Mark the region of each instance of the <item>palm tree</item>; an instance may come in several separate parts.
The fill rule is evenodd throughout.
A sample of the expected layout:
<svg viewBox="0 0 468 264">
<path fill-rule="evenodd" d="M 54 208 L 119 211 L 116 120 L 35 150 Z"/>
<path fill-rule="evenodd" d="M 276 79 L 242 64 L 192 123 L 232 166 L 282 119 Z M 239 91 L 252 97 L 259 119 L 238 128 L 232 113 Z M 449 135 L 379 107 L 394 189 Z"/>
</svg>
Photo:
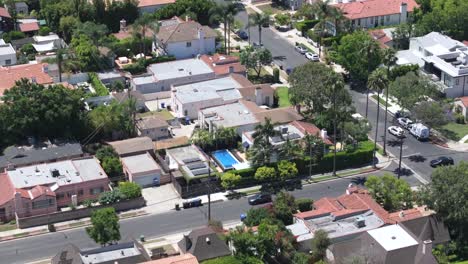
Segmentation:
<svg viewBox="0 0 468 264">
<path fill-rule="evenodd" d="M 387 88 L 388 86 L 389 81 L 388 80 L 386 71 L 382 68 L 378 68 L 369 76 L 368 83 L 368 87 L 373 90 L 377 92 L 378 98 L 376 126 L 374 142 L 373 161 L 373 166 L 375 169 L 376 165 L 376 152 L 377 144 L 378 130 L 380 103 L 380 94 L 383 90 Z"/>
<path fill-rule="evenodd" d="M 227 55 L 228 53 L 228 41 L 230 44 L 230 27 L 234 20 L 234 16 L 240 11 L 237 6 L 234 2 L 230 2 L 226 4 L 217 5 L 209 11 L 210 17 L 210 22 L 214 24 L 222 21 L 224 29 L 224 48 Z"/>
<path fill-rule="evenodd" d="M 280 146 L 278 154 L 280 160 L 294 160 L 302 156 L 302 151 L 300 146 L 296 141 L 292 141 L 288 138 L 286 138 L 286 141 Z"/>
<path fill-rule="evenodd" d="M 150 13 L 146 13 L 141 16 L 134 22 L 133 26 L 136 32 L 138 32 L 141 34 L 141 38 L 142 52 L 145 56 L 146 52 L 146 42 L 145 44 L 147 30 L 152 30 L 154 35 L 155 34 L 159 31 L 159 24 Z"/>
<path fill-rule="evenodd" d="M 395 55 L 395 50 L 391 48 L 390 48 L 383 50 L 383 57 L 382 55 L 383 60 L 383 64 L 387 67 L 387 78 L 390 79 L 390 68 L 394 65 L 396 64 L 397 59 Z M 386 144 L 387 124 L 388 104 L 388 102 L 389 90 L 387 86 L 385 90 L 386 95 L 385 112 L 384 131 L 383 154 L 387 156 L 386 149 Z"/>
<path fill-rule="evenodd" d="M 343 20 L 343 16 L 342 11 L 334 7 L 329 4 L 330 0 L 326 0 L 324 1 L 316 1 L 309 10 L 309 12 L 313 12 L 313 16 L 320 21 L 314 26 L 314 30 L 318 31 L 319 33 L 318 35 L 319 39 L 318 43 L 319 47 L 319 56 L 321 56 L 322 43 L 322 39 L 326 30 L 327 23 L 332 22 L 335 24 L 336 31 L 338 31 L 338 24 L 339 20 Z"/>
<path fill-rule="evenodd" d="M 368 67 L 368 76 L 370 75 L 373 69 L 371 69 L 371 64 L 370 62 L 373 57 L 380 51 L 380 47 L 377 44 L 374 39 L 368 38 L 363 44 L 361 51 L 362 54 L 367 58 L 368 62 L 367 61 Z M 369 86 L 367 82 L 366 89 L 366 109 L 365 116 L 367 119 L 368 115 L 369 93 Z"/>
<path fill-rule="evenodd" d="M 260 46 L 262 43 L 262 28 L 264 24 L 269 24 L 270 22 L 270 15 L 267 13 L 265 12 L 261 14 L 260 13 L 256 13 L 252 15 L 249 16 L 249 24 L 253 26 L 257 26 L 258 27 L 259 37 L 259 42 Z"/>
<path fill-rule="evenodd" d="M 275 130 L 274 128 L 276 124 L 272 123 L 270 118 L 265 118 L 265 120 L 263 124 L 259 124 L 255 126 L 255 131 L 252 136 L 254 140 L 254 144 L 260 143 L 261 142 L 265 142 L 269 144 L 269 138 L 279 134 L 279 131 Z"/>
</svg>

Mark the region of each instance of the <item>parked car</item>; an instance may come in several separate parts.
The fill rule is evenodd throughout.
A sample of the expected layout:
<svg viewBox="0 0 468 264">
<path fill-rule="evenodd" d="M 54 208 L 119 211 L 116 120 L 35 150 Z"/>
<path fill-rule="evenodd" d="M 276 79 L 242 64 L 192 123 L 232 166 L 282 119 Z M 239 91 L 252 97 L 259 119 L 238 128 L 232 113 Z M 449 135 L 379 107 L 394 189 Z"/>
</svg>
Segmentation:
<svg viewBox="0 0 468 264">
<path fill-rule="evenodd" d="M 399 124 L 403 127 L 407 129 L 409 129 L 409 127 L 412 123 L 413 125 L 413 121 L 408 118 L 405 117 L 401 117 L 397 119 L 398 123 Z"/>
<path fill-rule="evenodd" d="M 305 55 L 306 58 L 312 61 L 319 61 L 319 56 L 316 54 L 310 52 L 306 52 Z"/>
<path fill-rule="evenodd" d="M 249 37 L 247 33 L 248 32 L 242 31 L 244 30 L 240 30 L 237 32 L 237 36 L 242 39 L 245 40 L 247 40 Z"/>
<path fill-rule="evenodd" d="M 264 193 L 262 194 L 257 194 L 249 198 L 248 201 L 249 204 L 252 205 L 262 204 L 272 202 L 272 199 L 270 194 L 266 194 Z"/>
<path fill-rule="evenodd" d="M 443 166 L 454 165 L 454 160 L 450 157 L 441 156 L 436 159 L 430 161 L 430 166 L 436 168 L 434 167 Z"/>
<path fill-rule="evenodd" d="M 420 123 L 414 123 L 416 124 L 411 124 L 409 130 L 410 134 L 411 134 L 419 140 L 425 140 L 429 138 L 430 132 L 429 128 L 424 125 Z"/>
<path fill-rule="evenodd" d="M 307 51 L 308 50 L 304 47 L 300 45 L 299 45 L 295 47 L 296 51 L 297 51 L 302 54 L 305 54 Z"/>
<path fill-rule="evenodd" d="M 393 135 L 399 138 L 405 137 L 404 136 L 404 131 L 401 127 L 395 126 L 392 126 L 388 127 L 388 132 Z"/>
<path fill-rule="evenodd" d="M 398 110 L 395 114 L 395 118 L 409 118 L 409 114 L 408 112 L 399 110 L 399 112 Z"/>
</svg>

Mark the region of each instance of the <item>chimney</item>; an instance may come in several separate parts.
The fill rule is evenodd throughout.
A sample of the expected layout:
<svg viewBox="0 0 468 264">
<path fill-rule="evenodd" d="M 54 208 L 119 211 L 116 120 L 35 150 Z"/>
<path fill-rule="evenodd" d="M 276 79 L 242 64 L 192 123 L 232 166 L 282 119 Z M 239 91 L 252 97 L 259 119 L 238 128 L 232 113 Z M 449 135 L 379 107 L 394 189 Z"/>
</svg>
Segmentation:
<svg viewBox="0 0 468 264">
<path fill-rule="evenodd" d="M 320 137 L 323 139 L 327 139 L 327 131 L 324 129 L 323 128 L 320 132 Z"/>
<path fill-rule="evenodd" d="M 432 241 L 430 240 L 426 240 L 424 241 L 423 242 L 422 254 L 424 254 L 422 255 L 426 254 L 426 250 L 427 251 L 431 252 L 432 248 Z M 426 248 L 427 246 L 427 250 Z"/>
<path fill-rule="evenodd" d="M 405 215 L 404 211 L 400 211 L 399 213 L 399 217 L 402 218 L 406 217 L 405 216 Z"/>
<path fill-rule="evenodd" d="M 400 24 L 405 23 L 406 23 L 408 14 L 407 13 L 407 4 L 406 2 L 402 2 L 400 6 Z"/>
<path fill-rule="evenodd" d="M 187 14 L 185 17 L 185 21 L 188 22 L 190 21 L 190 18 Z"/>
<path fill-rule="evenodd" d="M 255 98 L 256 104 L 260 106 L 261 105 L 263 104 L 262 95 L 262 88 L 259 86 L 255 88 Z"/>
<path fill-rule="evenodd" d="M 42 72 L 47 74 L 48 72 L 48 64 L 42 64 Z"/>
<path fill-rule="evenodd" d="M 37 82 L 36 77 L 31 77 L 31 82 L 34 84 L 38 83 Z"/>
<path fill-rule="evenodd" d="M 121 32 L 125 32 L 126 30 L 126 21 L 127 20 L 124 19 L 120 20 L 120 30 Z"/>
<path fill-rule="evenodd" d="M 352 188 L 355 186 L 351 183 L 350 183 L 347 188 L 346 190 L 346 194 L 349 195 L 352 193 Z"/>
<path fill-rule="evenodd" d="M 205 237 L 207 238 L 205 239 L 207 244 L 210 244 L 211 242 L 209 237 Z"/>
</svg>

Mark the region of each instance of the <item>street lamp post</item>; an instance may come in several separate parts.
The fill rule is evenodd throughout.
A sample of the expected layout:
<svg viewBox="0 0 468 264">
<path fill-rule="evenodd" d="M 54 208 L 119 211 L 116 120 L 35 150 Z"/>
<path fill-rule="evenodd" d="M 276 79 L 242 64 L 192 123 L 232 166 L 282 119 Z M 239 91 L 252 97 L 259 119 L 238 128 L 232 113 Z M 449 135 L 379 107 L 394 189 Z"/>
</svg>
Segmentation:
<svg viewBox="0 0 468 264">
<path fill-rule="evenodd" d="M 402 159 L 403 149 L 403 145 L 404 141 L 403 138 L 400 138 L 400 149 L 399 160 L 398 175 L 398 179 L 400 179 L 401 175 L 401 169 Z"/>
</svg>

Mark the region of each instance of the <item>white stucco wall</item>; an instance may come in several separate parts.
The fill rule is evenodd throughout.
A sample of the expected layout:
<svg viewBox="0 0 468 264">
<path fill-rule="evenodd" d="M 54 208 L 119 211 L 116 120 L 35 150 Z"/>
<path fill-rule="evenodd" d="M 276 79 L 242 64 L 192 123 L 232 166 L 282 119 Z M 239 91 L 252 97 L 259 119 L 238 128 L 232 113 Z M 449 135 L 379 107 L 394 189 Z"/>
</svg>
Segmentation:
<svg viewBox="0 0 468 264">
<path fill-rule="evenodd" d="M 215 38 L 208 38 L 203 41 L 197 40 L 191 40 L 191 46 L 187 48 L 187 42 L 182 42 L 168 43 L 165 49 L 167 53 L 174 56 L 178 59 L 183 59 L 192 58 L 199 54 L 203 55 L 204 54 L 215 53 L 216 49 L 215 44 Z"/>
<path fill-rule="evenodd" d="M 375 23 L 375 19 L 378 19 L 378 26 L 399 25 L 397 24 L 403 23 L 400 21 L 406 21 L 406 18 L 402 17 L 401 18 L 401 14 L 395 14 L 386 16 L 371 17 L 353 20 L 354 22 L 354 26 L 357 27 L 373 28 L 376 27 Z M 382 17 L 383 19 L 383 24 L 382 21 Z"/>
<path fill-rule="evenodd" d="M 15 65 L 17 63 L 16 54 L 14 53 L 10 54 L 4 54 L 0 55 L 0 65 L 2 66 Z M 9 60 L 11 61 L 10 64 L 7 64 L 6 61 Z"/>
</svg>

